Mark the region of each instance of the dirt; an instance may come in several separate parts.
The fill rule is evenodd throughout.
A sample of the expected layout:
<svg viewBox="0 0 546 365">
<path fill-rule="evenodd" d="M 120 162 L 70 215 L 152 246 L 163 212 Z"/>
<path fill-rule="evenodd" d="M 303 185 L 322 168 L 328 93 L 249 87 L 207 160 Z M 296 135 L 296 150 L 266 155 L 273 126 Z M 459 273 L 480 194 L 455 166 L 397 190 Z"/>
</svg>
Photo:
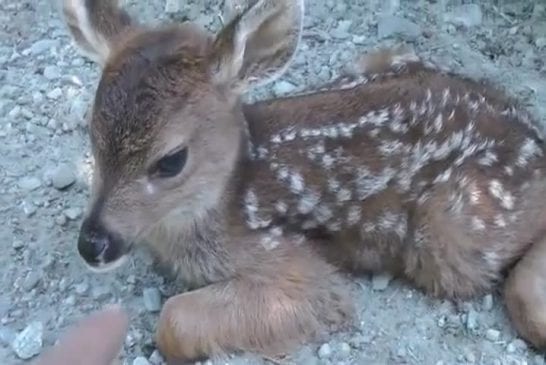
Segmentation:
<svg viewBox="0 0 546 365">
<path fill-rule="evenodd" d="M 84 116 L 98 80 L 100 69 L 81 56 L 72 44 L 55 2 L 46 0 L 0 2 L 0 219 L 3 223 L 0 232 L 0 358 L 4 364 L 22 364 L 53 343 L 65 326 L 87 313 L 108 303 L 121 302 L 130 310 L 132 323 L 122 354 L 126 364 L 161 364 L 152 341 L 160 302 L 177 290 L 154 270 L 147 252 L 137 251 L 127 264 L 114 273 L 99 275 L 89 272 L 83 265 L 76 252 L 76 238 L 88 195 L 90 156 Z M 308 1 L 303 40 L 297 57 L 285 76 L 277 82 L 252 94 L 251 99 L 294 93 L 329 80 L 356 54 L 378 46 L 387 46 L 401 41 L 409 43 L 423 56 L 463 74 L 488 79 L 522 99 L 542 122 L 546 122 L 546 13 L 544 2 L 514 1 L 490 1 L 475 5 L 443 1 Z M 359 309 L 360 323 L 354 332 L 332 335 L 328 342 L 309 344 L 286 360 L 286 364 L 545 364 L 544 355 L 527 347 L 510 326 L 498 291 L 470 302 L 456 303 L 431 299 L 402 282 L 382 277 L 351 279 L 353 295 Z M 166 14 L 164 0 L 142 1 L 126 1 L 129 11 L 144 22 L 156 23 L 167 18 L 176 22 L 188 17 L 215 31 L 219 28 L 221 5 L 218 1 L 168 1 L 168 9 L 180 11 Z M 268 362 L 246 355 L 214 363 L 259 364 Z"/>
</svg>

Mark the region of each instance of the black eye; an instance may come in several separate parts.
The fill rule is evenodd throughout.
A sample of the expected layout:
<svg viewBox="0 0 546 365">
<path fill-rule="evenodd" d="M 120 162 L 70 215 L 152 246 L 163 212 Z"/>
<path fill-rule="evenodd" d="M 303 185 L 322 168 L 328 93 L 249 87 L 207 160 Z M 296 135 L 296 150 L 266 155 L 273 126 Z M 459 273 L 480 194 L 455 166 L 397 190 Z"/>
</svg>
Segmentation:
<svg viewBox="0 0 546 365">
<path fill-rule="evenodd" d="M 159 177 L 164 178 L 173 177 L 177 175 L 181 172 L 185 165 L 187 160 L 187 147 L 181 150 L 166 156 L 160 159 L 156 164 L 154 171 Z"/>
</svg>

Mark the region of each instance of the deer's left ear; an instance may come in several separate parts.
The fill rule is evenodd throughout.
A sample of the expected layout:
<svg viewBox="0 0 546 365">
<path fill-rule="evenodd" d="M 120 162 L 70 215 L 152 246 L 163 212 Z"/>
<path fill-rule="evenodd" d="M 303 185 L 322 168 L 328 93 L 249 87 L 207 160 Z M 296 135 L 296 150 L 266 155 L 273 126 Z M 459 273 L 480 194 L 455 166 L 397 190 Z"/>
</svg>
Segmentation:
<svg viewBox="0 0 546 365">
<path fill-rule="evenodd" d="M 112 50 L 115 46 L 116 37 L 124 31 L 133 25 L 133 21 L 125 11 L 119 7 L 119 0 L 63 0 L 62 7 L 65 21 L 72 37 L 81 52 L 88 58 L 102 66 L 104 65 Z"/>
<path fill-rule="evenodd" d="M 300 42 L 303 24 L 304 10 L 304 0 L 254 0 L 227 25 L 218 35 L 215 40 L 212 51 L 210 68 L 214 81 L 218 84 L 229 87 L 239 92 L 244 92 L 249 88 L 271 82 L 283 74 L 291 62 Z"/>
</svg>

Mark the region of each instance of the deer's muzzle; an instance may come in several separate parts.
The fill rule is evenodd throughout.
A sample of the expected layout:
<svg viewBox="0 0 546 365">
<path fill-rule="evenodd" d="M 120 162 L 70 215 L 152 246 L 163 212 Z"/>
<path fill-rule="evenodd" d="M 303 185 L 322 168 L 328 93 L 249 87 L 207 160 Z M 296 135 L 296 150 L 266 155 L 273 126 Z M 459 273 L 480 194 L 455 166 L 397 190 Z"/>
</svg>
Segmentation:
<svg viewBox="0 0 546 365">
<path fill-rule="evenodd" d="M 78 242 L 78 252 L 88 265 L 96 269 L 103 269 L 108 268 L 122 258 L 128 252 L 128 247 L 120 236 L 107 230 L 105 226 L 99 222 L 88 218 L 83 221 L 80 232 Z"/>
</svg>

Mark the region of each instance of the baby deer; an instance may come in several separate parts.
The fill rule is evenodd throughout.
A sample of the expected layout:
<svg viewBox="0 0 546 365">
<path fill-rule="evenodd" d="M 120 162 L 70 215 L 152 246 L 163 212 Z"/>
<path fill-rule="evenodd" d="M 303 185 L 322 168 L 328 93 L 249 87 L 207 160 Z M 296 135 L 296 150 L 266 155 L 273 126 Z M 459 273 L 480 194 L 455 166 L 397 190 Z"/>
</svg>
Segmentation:
<svg viewBox="0 0 546 365">
<path fill-rule="evenodd" d="M 272 357 L 295 349 L 297 345 L 351 324 L 355 314 L 340 274 L 386 271 L 407 279 L 431 295 L 446 298 L 469 298 L 488 291 L 507 274 L 505 296 L 509 314 L 521 335 L 538 347 L 546 345 L 546 163 L 544 143 L 530 116 L 494 88 L 431 67 L 412 53 L 388 51 L 363 58 L 355 82 L 329 90 L 249 104 L 240 101 L 244 92 L 279 77 L 289 65 L 301 39 L 304 0 L 258 0 L 243 9 L 214 37 L 190 23 L 149 29 L 133 22 L 114 0 L 64 0 L 64 12 L 73 37 L 82 49 L 103 68 L 89 123 L 95 165 L 91 198 L 78 241 L 79 253 L 93 270 L 107 270 L 118 265 L 134 245 L 144 242 L 194 290 L 167 299 L 161 313 L 157 331 L 157 346 L 169 361 L 188 361 L 242 349 Z"/>
</svg>

